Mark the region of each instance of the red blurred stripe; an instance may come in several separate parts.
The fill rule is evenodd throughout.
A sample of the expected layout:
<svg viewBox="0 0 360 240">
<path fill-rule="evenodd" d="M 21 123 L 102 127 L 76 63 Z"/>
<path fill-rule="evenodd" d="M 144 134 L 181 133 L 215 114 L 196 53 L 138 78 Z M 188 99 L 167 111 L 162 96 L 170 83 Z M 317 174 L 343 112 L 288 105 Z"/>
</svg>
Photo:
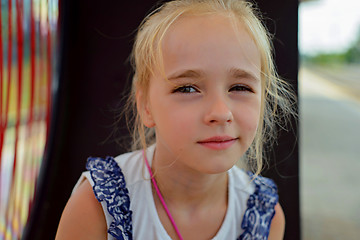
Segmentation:
<svg viewBox="0 0 360 240">
<path fill-rule="evenodd" d="M 2 8 L 0 3 L 0 174 L 2 170 L 1 168 L 2 164 L 2 158 L 3 144 L 5 128 L 4 125 L 3 105 L 3 96 L 4 92 L 3 85 L 4 80 L 3 79 L 3 48 L 2 29 Z M 1 177 L 1 173 L 0 176 L 0 193 L 2 193 L 1 185 L 2 185 Z M 2 206 L 1 199 L 0 200 L 0 207 Z"/>
<path fill-rule="evenodd" d="M 8 69 L 8 77 L 6 93 L 5 104 L 5 111 L 2 123 L 2 130 L 0 136 L 0 141 L 1 145 L 0 150 L 0 164 L 1 162 L 2 156 L 2 152 L 3 148 L 2 147 L 4 144 L 5 131 L 7 127 L 10 97 L 11 83 L 11 76 L 12 56 L 12 1 L 10 0 L 8 3 L 8 61 L 7 65 Z M 6 225 L 8 223 L 7 218 L 8 214 L 6 212 L 5 220 Z"/>
<path fill-rule="evenodd" d="M 12 71 L 12 1 L 9 1 L 8 11 L 8 58 L 7 62 L 8 74 L 8 80 L 7 91 L 6 102 L 5 115 L 5 119 L 4 128 L 6 129 L 8 121 L 9 104 L 10 100 L 11 79 Z"/>
<path fill-rule="evenodd" d="M 15 135 L 15 143 L 13 173 L 13 179 L 15 174 L 16 169 L 17 157 L 17 150 L 18 144 L 19 130 L 21 118 L 21 110 L 22 88 L 22 81 L 23 59 L 23 32 L 22 19 L 23 21 L 22 14 L 22 7 L 21 0 L 16 0 L 16 5 L 17 27 L 17 51 L 18 73 L 18 84 L 17 101 L 16 114 Z"/>
<path fill-rule="evenodd" d="M 34 8 L 34 1 L 32 0 L 30 2 L 30 62 L 31 66 L 30 71 L 30 79 L 31 85 L 29 113 L 28 123 L 27 130 L 28 131 L 30 135 L 34 134 L 33 127 L 34 115 L 35 83 L 36 60 L 35 56 L 36 52 L 36 42 L 35 29 Z M 35 159 L 31 153 L 30 164 L 31 171 L 33 171 L 33 167 L 35 162 Z M 30 212 L 32 204 L 32 198 L 29 199 L 29 204 L 28 206 L 29 212 L 28 216 L 30 216 Z M 35 183 L 36 179 L 33 179 L 34 183 Z"/>
<path fill-rule="evenodd" d="M 43 47 L 44 46 L 43 39 L 43 32 L 42 21 L 42 17 L 40 17 L 39 21 L 38 22 L 38 28 L 39 34 L 38 32 L 39 50 L 39 87 L 40 91 L 38 99 L 39 101 L 39 106 L 41 106 L 41 114 L 37 115 L 39 116 L 39 118 L 43 119 L 43 112 L 42 103 L 40 96 L 42 92 L 43 83 L 44 77 L 44 59 L 45 59 Z M 42 16 L 43 16 L 43 0 L 39 1 L 39 16 Z"/>
<path fill-rule="evenodd" d="M 46 138 L 48 138 L 50 125 L 50 116 L 51 100 L 52 102 L 51 95 L 51 89 L 52 69 L 52 51 L 51 32 L 49 18 L 50 13 L 49 4 L 49 0 L 47 0 L 47 7 L 48 7 L 46 24 L 47 28 L 47 102 L 46 121 L 46 126 L 47 124 L 46 131 Z"/>
<path fill-rule="evenodd" d="M 17 106 L 16 110 L 17 112 L 16 117 L 15 136 L 14 159 L 13 166 L 12 187 L 12 191 L 14 191 L 14 199 L 20 199 L 21 202 L 25 199 L 23 197 L 24 193 L 24 184 L 20 184 L 20 191 L 17 190 L 15 183 L 16 172 L 19 172 L 19 169 L 25 171 L 18 166 L 18 161 L 19 130 L 21 122 L 21 111 L 23 91 L 23 64 L 24 42 L 23 11 L 23 0 L 16 0 L 16 5 L 17 27 L 17 51 L 18 83 Z M 16 230 L 19 232 L 14 233 L 19 237 L 21 234 L 22 228 L 23 228 L 21 220 L 21 213 L 23 208 L 23 204 L 17 205 L 18 203 L 15 202 L 15 207 L 14 216 L 16 222 L 12 222 L 17 226 Z M 21 177 L 20 183 L 24 181 L 23 180 L 24 172 L 19 173 Z"/>
<path fill-rule="evenodd" d="M 5 130 L 5 129 L 3 125 L 4 121 L 3 108 L 3 65 L 3 50 L 2 31 L 2 12 L 1 3 L 0 6 L 0 173 L 1 171 L 1 162 L 2 158 L 3 140 L 3 134 Z M 1 177 L 0 179 L 0 194 L 1 192 Z"/>
<path fill-rule="evenodd" d="M 31 84 L 30 93 L 30 99 L 29 114 L 29 118 L 28 120 L 30 125 L 32 124 L 34 117 L 34 102 L 35 82 L 35 70 L 36 66 L 35 55 L 36 46 L 35 35 L 35 22 L 34 17 L 33 0 L 31 0 L 30 5 L 30 66 L 30 80 Z"/>
<path fill-rule="evenodd" d="M 19 130 L 21 118 L 21 110 L 22 88 L 22 81 L 23 59 L 23 32 L 22 19 L 23 21 L 22 14 L 23 12 L 21 0 L 16 0 L 16 8 L 17 30 L 17 60 L 18 66 L 17 91 L 16 119 L 15 128 L 14 158 L 13 165 L 12 178 L 10 192 L 11 190 L 10 198 L 14 201 L 9 201 L 7 209 L 9 211 L 11 207 L 10 204 L 15 204 L 12 206 L 14 210 L 15 216 L 9 216 L 7 223 L 14 224 L 13 217 L 16 217 L 17 220 L 19 220 L 19 214 L 21 209 L 16 209 L 16 202 L 17 196 L 16 197 L 15 179 L 17 167 L 18 149 L 19 134 Z M 14 234 L 18 235 L 20 233 L 14 232 Z"/>
<path fill-rule="evenodd" d="M 4 131 L 8 127 L 7 126 L 8 119 L 9 103 L 10 91 L 11 81 L 11 77 L 12 57 L 12 0 L 8 1 L 8 58 L 7 63 L 8 71 L 7 94 L 6 99 L 5 118 L 5 122 L 3 126 Z M 8 206 L 6 210 L 6 219 L 5 221 L 6 225 L 4 226 L 8 226 L 9 221 L 8 220 L 9 214 L 8 216 L 9 208 Z M 2 137 L 2 142 L 4 142 L 4 132 L 3 133 L 1 137 Z M 8 200 L 8 205 L 9 205 L 10 200 L 9 202 Z"/>
<path fill-rule="evenodd" d="M 5 104 L 5 111 L 3 119 L 2 130 L 0 138 L 1 146 L 4 143 L 5 131 L 7 127 L 8 119 L 9 105 L 11 85 L 11 76 L 12 56 L 12 1 L 9 1 L 8 4 L 8 58 L 7 62 L 8 72 L 8 77 L 6 93 Z M 2 157 L 2 148 L 0 148 L 0 160 Z"/>
</svg>

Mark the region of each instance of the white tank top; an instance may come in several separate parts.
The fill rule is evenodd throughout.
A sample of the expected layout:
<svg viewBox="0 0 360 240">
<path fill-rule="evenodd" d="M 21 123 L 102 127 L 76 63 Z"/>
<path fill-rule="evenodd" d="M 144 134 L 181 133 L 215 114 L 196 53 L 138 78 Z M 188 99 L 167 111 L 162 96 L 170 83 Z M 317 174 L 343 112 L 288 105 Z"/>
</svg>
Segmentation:
<svg viewBox="0 0 360 240">
<path fill-rule="evenodd" d="M 126 239 L 130 239 L 141 240 L 145 239 L 152 240 L 171 240 L 161 222 L 157 213 L 151 188 L 151 183 L 149 173 L 145 169 L 141 150 L 124 154 L 115 158 L 107 157 L 106 159 L 98 158 L 89 158 L 87 168 L 91 171 L 84 172 L 75 187 L 74 190 L 78 187 L 81 182 L 87 179 L 93 187 L 95 195 L 101 203 L 104 213 L 109 231 L 107 240 L 122 239 L 119 235 Z M 256 182 L 247 173 L 235 166 L 228 171 L 228 206 L 225 218 L 220 229 L 212 239 L 219 240 L 246 239 L 245 235 L 250 234 L 254 236 L 262 233 L 255 233 L 260 229 L 255 225 L 260 225 L 265 228 L 266 240 L 268 234 L 271 220 L 274 214 L 274 208 L 278 199 L 276 191 L 276 187 L 271 180 L 260 177 L 256 177 Z M 253 214 L 254 209 L 258 208 L 256 200 L 252 206 L 248 206 L 251 200 L 250 196 L 254 196 L 256 189 L 266 192 L 272 192 L 269 196 L 266 207 L 268 207 L 266 215 Z M 147 157 L 150 165 L 151 164 L 154 152 L 155 144 L 147 149 Z M 117 189 L 123 189 L 119 193 Z M 241 234 L 245 236 L 240 238 Z M 246 221 L 242 220 L 246 217 Z"/>
</svg>

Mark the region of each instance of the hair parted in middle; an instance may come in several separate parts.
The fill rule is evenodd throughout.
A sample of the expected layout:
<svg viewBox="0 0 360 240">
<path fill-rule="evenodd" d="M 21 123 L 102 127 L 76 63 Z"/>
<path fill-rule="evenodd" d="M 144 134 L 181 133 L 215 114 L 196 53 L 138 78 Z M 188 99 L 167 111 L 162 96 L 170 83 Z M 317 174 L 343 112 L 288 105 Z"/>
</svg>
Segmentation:
<svg viewBox="0 0 360 240">
<path fill-rule="evenodd" d="M 139 27 L 131 55 L 131 60 L 134 72 L 132 83 L 132 89 L 127 102 L 124 112 L 126 116 L 128 127 L 132 132 L 133 141 L 132 150 L 145 149 L 150 145 L 154 143 L 156 138 L 154 129 L 144 126 L 140 115 L 137 110 L 136 94 L 140 91 L 142 92 L 142 101 L 146 101 L 151 77 L 155 71 L 164 72 L 164 67 L 162 53 L 162 42 L 168 30 L 179 18 L 189 16 L 198 16 L 212 14 L 216 14 L 228 17 L 236 32 L 240 25 L 244 27 L 254 42 L 260 54 L 261 60 L 261 73 L 262 95 L 261 113 L 255 138 L 249 149 L 243 158 L 247 168 L 256 174 L 260 173 L 264 166 L 264 144 L 271 144 L 275 141 L 278 127 L 282 127 L 291 116 L 297 116 L 293 106 L 295 102 L 295 97 L 288 83 L 278 77 L 273 60 L 271 36 L 262 22 L 262 18 L 259 11 L 254 4 L 244 0 L 174 0 L 164 4 L 150 13 L 143 21 Z"/>
</svg>

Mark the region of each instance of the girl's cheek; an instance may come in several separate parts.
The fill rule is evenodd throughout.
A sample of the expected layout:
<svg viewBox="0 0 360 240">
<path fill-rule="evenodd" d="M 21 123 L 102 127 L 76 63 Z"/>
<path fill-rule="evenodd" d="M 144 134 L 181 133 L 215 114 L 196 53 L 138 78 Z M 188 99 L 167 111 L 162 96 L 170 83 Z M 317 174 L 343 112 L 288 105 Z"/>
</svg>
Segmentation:
<svg viewBox="0 0 360 240">
<path fill-rule="evenodd" d="M 257 106 L 246 106 L 242 108 L 238 108 L 236 112 L 236 116 L 235 119 L 237 119 L 240 123 L 241 126 L 249 132 L 256 132 L 256 131 L 258 127 L 260 116 L 260 111 Z"/>
</svg>

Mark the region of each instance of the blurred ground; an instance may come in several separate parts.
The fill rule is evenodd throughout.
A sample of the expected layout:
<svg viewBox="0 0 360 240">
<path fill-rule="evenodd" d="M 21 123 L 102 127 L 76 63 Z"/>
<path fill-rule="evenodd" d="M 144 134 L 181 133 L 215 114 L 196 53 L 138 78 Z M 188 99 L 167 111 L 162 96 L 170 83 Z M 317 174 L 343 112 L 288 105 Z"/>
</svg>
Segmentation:
<svg viewBox="0 0 360 240">
<path fill-rule="evenodd" d="M 360 239 L 360 66 L 334 67 L 326 69 L 306 66 L 302 66 L 299 75 L 300 135 L 301 206 L 302 222 L 302 240 L 325 240 L 339 239 L 354 240 Z"/>
</svg>

